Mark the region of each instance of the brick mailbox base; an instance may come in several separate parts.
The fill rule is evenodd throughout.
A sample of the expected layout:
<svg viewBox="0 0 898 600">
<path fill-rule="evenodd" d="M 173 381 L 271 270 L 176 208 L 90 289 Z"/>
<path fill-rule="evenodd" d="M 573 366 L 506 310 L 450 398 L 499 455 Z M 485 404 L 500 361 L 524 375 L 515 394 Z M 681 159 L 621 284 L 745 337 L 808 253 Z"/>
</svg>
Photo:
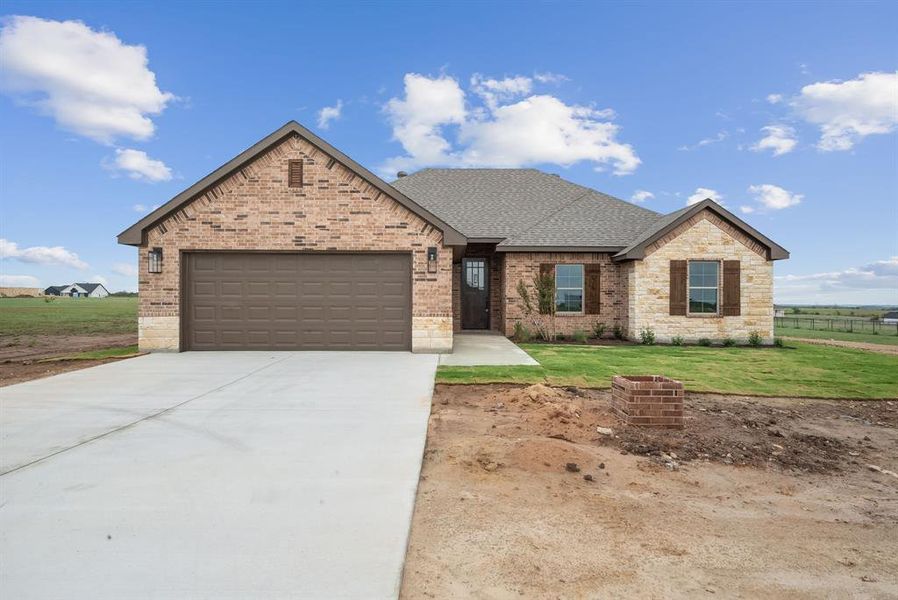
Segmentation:
<svg viewBox="0 0 898 600">
<path fill-rule="evenodd" d="M 612 395 L 611 406 L 614 413 L 627 424 L 632 425 L 678 429 L 683 428 L 683 406 L 684 390 L 681 382 L 662 376 L 653 376 L 614 376 L 612 383 Z"/>
</svg>

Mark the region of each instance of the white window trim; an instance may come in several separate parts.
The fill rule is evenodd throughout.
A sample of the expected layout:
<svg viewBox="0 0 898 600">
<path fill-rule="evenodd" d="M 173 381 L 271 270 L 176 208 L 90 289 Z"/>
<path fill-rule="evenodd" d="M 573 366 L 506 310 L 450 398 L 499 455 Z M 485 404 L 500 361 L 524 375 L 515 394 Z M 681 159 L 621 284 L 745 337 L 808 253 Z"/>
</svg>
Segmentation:
<svg viewBox="0 0 898 600">
<path fill-rule="evenodd" d="M 556 263 L 554 269 L 555 285 L 554 298 L 556 309 L 556 315 L 566 315 L 579 316 L 585 314 L 585 265 L 582 263 Z M 579 289 L 581 293 L 581 311 L 557 311 L 558 289 L 565 290 L 575 290 Z M 569 287 L 559 288 L 557 284 L 558 280 L 558 275 L 557 271 L 559 266 L 581 266 L 581 287 Z"/>
<path fill-rule="evenodd" d="M 687 295 L 686 299 L 687 307 L 687 315 L 698 317 L 716 317 L 721 315 L 721 294 L 722 264 L 721 260 L 714 258 L 694 258 L 687 260 Z M 693 262 L 714 262 L 717 266 L 717 287 L 701 286 L 691 286 L 691 268 Z M 692 312 L 690 309 L 690 291 L 693 289 L 715 289 L 717 292 L 716 312 Z"/>
</svg>

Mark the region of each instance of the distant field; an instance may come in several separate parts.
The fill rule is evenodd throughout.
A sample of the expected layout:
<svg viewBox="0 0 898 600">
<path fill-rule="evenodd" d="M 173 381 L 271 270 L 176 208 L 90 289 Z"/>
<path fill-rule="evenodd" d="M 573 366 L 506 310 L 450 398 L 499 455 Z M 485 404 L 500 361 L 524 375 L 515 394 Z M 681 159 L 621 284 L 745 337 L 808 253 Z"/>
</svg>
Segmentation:
<svg viewBox="0 0 898 600">
<path fill-rule="evenodd" d="M 799 307 L 777 307 L 785 310 L 786 316 L 814 316 L 839 317 L 874 318 L 879 318 L 886 312 L 896 308 L 864 307 L 855 308 L 847 307 L 826 307 L 803 306 Z"/>
<path fill-rule="evenodd" d="M 889 334 L 853 333 L 838 331 L 834 331 L 803 329 L 787 327 L 776 327 L 775 332 L 776 336 L 812 339 L 828 339 L 872 343 L 890 345 L 898 345 L 898 336 L 893 333 Z"/>
<path fill-rule="evenodd" d="M 37 335 L 56 335 L 137 334 L 137 298 L 75 298 L 56 297 L 51 301 L 47 301 L 43 298 L 0 298 L 0 336 Z"/>
</svg>

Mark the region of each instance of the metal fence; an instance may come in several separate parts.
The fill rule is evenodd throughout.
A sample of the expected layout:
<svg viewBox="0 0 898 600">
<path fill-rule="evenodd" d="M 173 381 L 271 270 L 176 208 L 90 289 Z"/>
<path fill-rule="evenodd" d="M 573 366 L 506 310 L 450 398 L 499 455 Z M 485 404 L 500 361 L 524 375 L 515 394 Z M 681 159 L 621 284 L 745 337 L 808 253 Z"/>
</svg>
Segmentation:
<svg viewBox="0 0 898 600">
<path fill-rule="evenodd" d="M 883 323 L 877 320 L 867 320 L 855 318 L 839 318 L 795 317 L 774 317 L 775 326 L 780 327 L 812 330 L 891 335 L 898 335 L 898 323 Z"/>
</svg>

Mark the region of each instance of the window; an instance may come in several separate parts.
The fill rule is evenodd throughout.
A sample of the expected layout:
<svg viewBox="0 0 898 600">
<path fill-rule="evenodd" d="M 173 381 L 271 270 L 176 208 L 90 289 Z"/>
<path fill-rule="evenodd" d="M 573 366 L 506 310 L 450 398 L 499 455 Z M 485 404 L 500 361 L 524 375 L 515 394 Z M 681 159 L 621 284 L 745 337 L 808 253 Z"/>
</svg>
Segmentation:
<svg viewBox="0 0 898 600">
<path fill-rule="evenodd" d="M 556 313 L 581 313 L 583 309 L 583 290 L 584 272 L 583 265 L 570 265 L 558 264 L 556 268 L 555 279 Z"/>
<path fill-rule="evenodd" d="M 688 288 L 689 314 L 718 314 L 719 265 L 718 261 L 688 261 L 688 276 L 689 284 Z"/>
<path fill-rule="evenodd" d="M 481 259 L 469 259 L 464 261 L 465 269 L 465 283 L 470 289 L 485 290 L 485 260 Z"/>
</svg>

